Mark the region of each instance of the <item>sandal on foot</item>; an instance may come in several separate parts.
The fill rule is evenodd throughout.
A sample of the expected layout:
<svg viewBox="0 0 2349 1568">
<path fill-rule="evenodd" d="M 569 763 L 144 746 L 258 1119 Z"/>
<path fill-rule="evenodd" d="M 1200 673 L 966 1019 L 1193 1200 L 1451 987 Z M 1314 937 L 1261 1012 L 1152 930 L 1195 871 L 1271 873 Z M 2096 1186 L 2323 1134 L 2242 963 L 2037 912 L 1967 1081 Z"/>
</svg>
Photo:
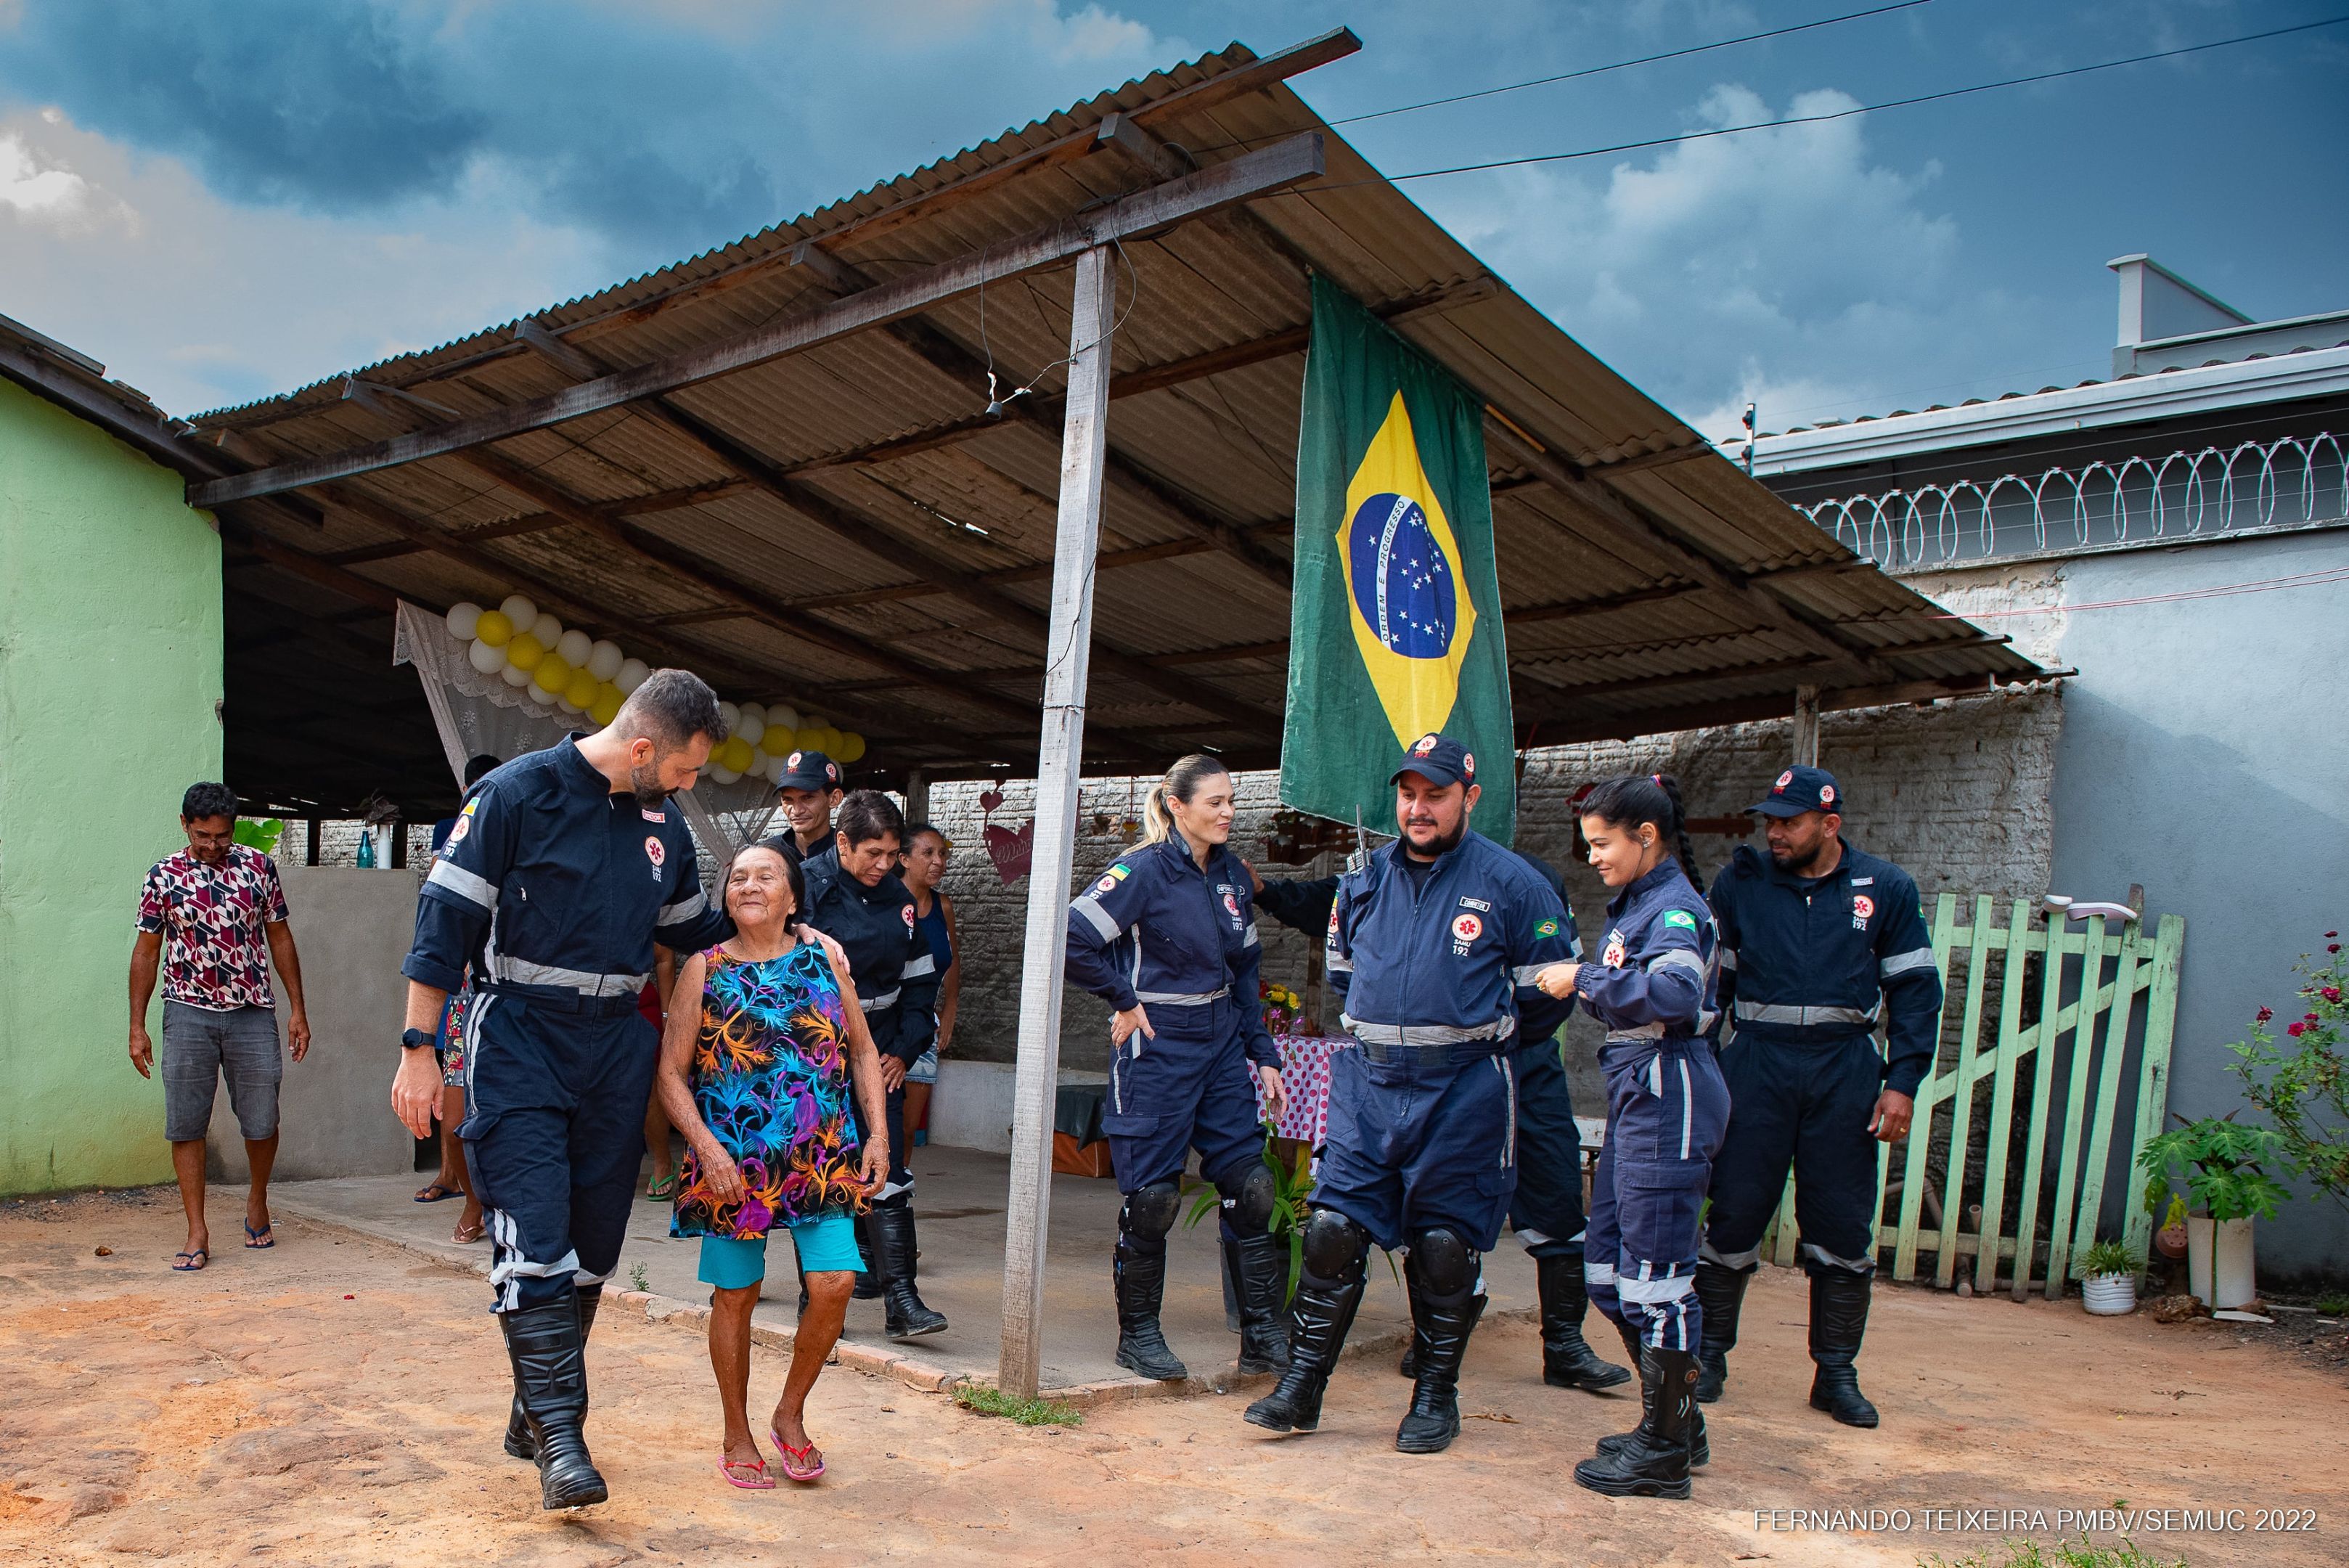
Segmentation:
<svg viewBox="0 0 2349 1568">
<path fill-rule="evenodd" d="M 243 1245 L 249 1250 L 267 1250 L 275 1246 L 274 1222 L 256 1229 L 248 1223 L 243 1225 L 246 1239 Z"/>
<path fill-rule="evenodd" d="M 209 1261 L 207 1247 L 175 1253 L 171 1267 L 174 1272 L 198 1272 L 206 1267 Z"/>
<path fill-rule="evenodd" d="M 452 1241 L 458 1244 L 470 1244 L 481 1241 L 486 1233 L 485 1224 L 477 1221 L 469 1225 L 460 1220 L 452 1233 Z"/>
<path fill-rule="evenodd" d="M 421 1204 L 435 1203 L 463 1195 L 461 1188 L 450 1186 L 437 1179 L 415 1192 L 412 1201 Z"/>
<path fill-rule="evenodd" d="M 721 1458 L 718 1466 L 719 1474 L 730 1485 L 741 1490 L 772 1490 L 776 1484 L 767 1474 L 767 1468 L 763 1459 L 737 1461 Z M 737 1471 L 748 1472 L 749 1480 L 737 1475 Z"/>
<path fill-rule="evenodd" d="M 825 1463 L 821 1451 L 812 1440 L 803 1447 L 794 1447 L 782 1440 L 778 1430 L 771 1427 L 771 1438 L 781 1454 L 781 1467 L 787 1479 L 799 1483 L 812 1482 L 825 1474 Z"/>
<path fill-rule="evenodd" d="M 646 1201 L 667 1201 L 673 1199 L 678 1185 L 678 1176 L 673 1172 L 668 1176 L 650 1181 L 644 1195 Z"/>
</svg>

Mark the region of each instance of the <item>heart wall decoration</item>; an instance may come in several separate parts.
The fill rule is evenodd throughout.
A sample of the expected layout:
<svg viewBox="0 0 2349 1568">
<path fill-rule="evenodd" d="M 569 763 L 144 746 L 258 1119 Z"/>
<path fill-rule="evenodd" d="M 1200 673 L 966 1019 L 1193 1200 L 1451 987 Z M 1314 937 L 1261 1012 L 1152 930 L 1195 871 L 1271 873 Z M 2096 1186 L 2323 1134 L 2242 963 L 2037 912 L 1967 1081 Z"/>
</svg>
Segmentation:
<svg viewBox="0 0 2349 1568">
<path fill-rule="evenodd" d="M 1029 874 L 1031 867 L 1034 841 L 1034 819 L 1030 818 L 1015 831 L 989 823 L 983 828 L 982 842 L 1004 886 L 1009 886 Z"/>
</svg>

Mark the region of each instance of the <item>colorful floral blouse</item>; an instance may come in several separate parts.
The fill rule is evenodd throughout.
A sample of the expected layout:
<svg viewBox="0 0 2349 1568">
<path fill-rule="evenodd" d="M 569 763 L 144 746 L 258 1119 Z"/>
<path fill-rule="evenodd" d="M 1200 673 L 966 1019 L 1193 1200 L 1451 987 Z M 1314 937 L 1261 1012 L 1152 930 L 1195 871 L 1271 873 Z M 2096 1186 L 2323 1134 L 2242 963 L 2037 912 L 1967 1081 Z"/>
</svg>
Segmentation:
<svg viewBox="0 0 2349 1568">
<path fill-rule="evenodd" d="M 779 957 L 757 962 L 737 959 L 719 948 L 709 949 L 698 1043 L 688 1078 L 698 1112 L 714 1137 L 740 1165 L 747 1196 L 736 1204 L 719 1201 L 688 1149 L 676 1200 L 671 1235 L 752 1239 L 830 1210 L 861 1209 L 865 1204 L 859 1176 L 859 1141 L 851 1110 L 846 1026 L 838 982 L 822 944 L 805 940 Z"/>
</svg>

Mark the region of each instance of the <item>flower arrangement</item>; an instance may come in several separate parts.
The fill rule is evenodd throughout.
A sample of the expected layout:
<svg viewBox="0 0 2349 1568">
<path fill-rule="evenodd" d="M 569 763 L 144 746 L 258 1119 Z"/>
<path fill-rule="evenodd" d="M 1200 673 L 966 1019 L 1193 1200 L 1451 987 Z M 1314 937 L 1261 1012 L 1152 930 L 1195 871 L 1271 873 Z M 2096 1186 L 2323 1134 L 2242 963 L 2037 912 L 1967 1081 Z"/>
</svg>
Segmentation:
<svg viewBox="0 0 2349 1568">
<path fill-rule="evenodd" d="M 1293 990 L 1268 982 L 1259 982 L 1258 992 L 1266 1027 L 1273 1035 L 1298 1033 L 1303 1002 L 1301 996 Z"/>
</svg>

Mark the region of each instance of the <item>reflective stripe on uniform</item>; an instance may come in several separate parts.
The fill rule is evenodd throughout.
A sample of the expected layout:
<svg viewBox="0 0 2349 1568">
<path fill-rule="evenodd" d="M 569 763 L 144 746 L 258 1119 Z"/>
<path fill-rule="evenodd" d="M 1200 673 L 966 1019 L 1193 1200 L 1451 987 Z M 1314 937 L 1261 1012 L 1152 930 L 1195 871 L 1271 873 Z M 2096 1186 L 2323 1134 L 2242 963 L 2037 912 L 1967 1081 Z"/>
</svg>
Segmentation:
<svg viewBox="0 0 2349 1568">
<path fill-rule="evenodd" d="M 573 990 L 584 995 L 596 997 L 636 994 L 650 980 L 650 974 L 617 974 L 579 971 L 499 955 L 490 960 L 493 979 L 512 983 L 537 985 Z"/>
<path fill-rule="evenodd" d="M 1690 1158 L 1692 1134 L 1692 1093 L 1687 1059 L 1684 1054 L 1680 1058 L 1679 1070 L 1683 1099 L 1682 1124 L 1680 1150 L 1680 1159 L 1686 1160 Z"/>
<path fill-rule="evenodd" d="M 1143 1003 L 1169 1005 L 1205 1005 L 1225 998 L 1229 994 L 1229 986 L 1206 993 L 1186 993 L 1136 992 L 1137 1002 Z"/>
<path fill-rule="evenodd" d="M 1721 969 L 1734 972 L 1738 967 L 1737 950 L 1725 946 L 1718 950 L 1716 956 Z"/>
<path fill-rule="evenodd" d="M 926 950 L 916 958 L 908 960 L 901 970 L 900 980 L 908 980 L 934 974 L 936 971 L 935 955 Z"/>
<path fill-rule="evenodd" d="M 1071 912 L 1081 915 L 1104 941 L 1115 941 L 1121 934 L 1117 926 L 1096 898 L 1089 895 L 1076 898 L 1070 906 Z"/>
<path fill-rule="evenodd" d="M 1848 1024 L 1871 1025 L 1878 1020 L 1878 1007 L 1873 1007 L 1864 1010 L 1847 1007 L 1810 1007 L 1756 1002 L 1740 997 L 1734 1003 L 1734 1016 L 1743 1021 L 1807 1026 L 1825 1024 Z"/>
<path fill-rule="evenodd" d="M 1516 1025 L 1514 1017 L 1505 1017 L 1491 1023 L 1468 1028 L 1438 1024 L 1406 1025 L 1364 1023 L 1341 1014 L 1341 1023 L 1346 1033 L 1363 1042 L 1391 1046 L 1416 1047 L 1443 1045 L 1507 1037 L 1515 1033 Z"/>
<path fill-rule="evenodd" d="M 1350 959 L 1342 955 L 1328 952 L 1325 956 L 1325 968 L 1330 972 L 1352 972 L 1354 968 Z"/>
<path fill-rule="evenodd" d="M 1247 929 L 1243 942 L 1244 947 L 1260 945 L 1260 939 L 1255 927 L 1252 922 Z"/>
<path fill-rule="evenodd" d="M 1660 1040 L 1667 1033 L 1666 1027 L 1660 1020 L 1621 1030 L 1609 1031 L 1605 1037 L 1607 1044 Z"/>
<path fill-rule="evenodd" d="M 1587 1285 L 1593 1286 L 1600 1285 L 1614 1286 L 1619 1279 L 1618 1271 L 1612 1262 L 1591 1258 L 1586 1253 L 1584 1267 L 1584 1275 Z"/>
<path fill-rule="evenodd" d="M 1887 957 L 1879 963 L 1879 976 L 1886 979 L 1909 971 L 1933 965 L 1936 961 L 1934 950 L 1929 947 L 1912 950 Z"/>
<path fill-rule="evenodd" d="M 709 907 L 706 894 L 698 888 L 688 897 L 661 908 L 656 918 L 656 925 L 667 926 L 695 918 L 704 912 Z"/>
<path fill-rule="evenodd" d="M 1759 1244 L 1752 1248 L 1734 1252 L 1721 1252 L 1708 1240 L 1700 1248 L 1700 1258 L 1734 1271 L 1748 1270 L 1757 1266 L 1762 1251 Z"/>
<path fill-rule="evenodd" d="M 1855 1274 L 1872 1274 L 1876 1268 L 1875 1258 L 1849 1259 L 1834 1254 L 1813 1243 L 1806 1241 L 1799 1245 L 1800 1253 L 1823 1266 Z"/>
<path fill-rule="evenodd" d="M 1694 973 L 1702 983 L 1707 971 L 1702 959 L 1692 950 L 1682 949 L 1670 949 L 1660 953 L 1645 966 L 1646 971 L 1652 974 L 1662 967 L 1682 967 Z"/>
<path fill-rule="evenodd" d="M 426 879 L 428 885 L 437 885 L 487 910 L 494 911 L 500 890 L 498 886 L 475 874 L 459 867 L 445 857 L 436 859 Z"/>
<path fill-rule="evenodd" d="M 902 986 L 869 1000 L 859 999 L 862 1008 L 867 1014 L 891 1009 L 899 1002 L 902 991 Z"/>
<path fill-rule="evenodd" d="M 1547 963 L 1539 963 L 1515 967 L 1512 972 L 1514 983 L 1519 986 L 1537 984 L 1537 977 L 1545 970 L 1553 966 Z"/>
<path fill-rule="evenodd" d="M 1626 1303 L 1646 1305 L 1677 1301 L 1690 1293 L 1693 1287 L 1693 1274 L 1673 1274 L 1660 1278 L 1619 1279 L 1616 1287 L 1619 1298 Z"/>
</svg>

